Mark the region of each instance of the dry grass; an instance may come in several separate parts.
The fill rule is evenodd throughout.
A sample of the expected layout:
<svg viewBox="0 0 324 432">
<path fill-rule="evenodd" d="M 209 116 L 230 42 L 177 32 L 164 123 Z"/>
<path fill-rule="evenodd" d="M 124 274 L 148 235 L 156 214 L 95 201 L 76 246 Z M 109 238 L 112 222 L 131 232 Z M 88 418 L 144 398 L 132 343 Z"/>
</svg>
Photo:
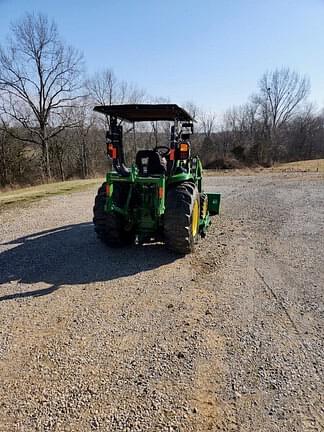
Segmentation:
<svg viewBox="0 0 324 432">
<path fill-rule="evenodd" d="M 34 201 L 48 196 L 60 194 L 64 194 L 84 190 L 94 186 L 102 181 L 102 179 L 95 178 L 97 179 L 75 180 L 46 184 L 42 185 L 4 192 L 0 192 L 0 208 L 6 207 L 10 205 L 20 204 Z"/>
<path fill-rule="evenodd" d="M 236 176 L 245 176 L 250 175 L 272 173 L 307 172 L 320 173 L 324 173 L 324 159 L 318 159 L 312 160 L 299 161 L 281 164 L 277 164 L 270 168 L 264 168 L 260 167 L 254 168 L 230 169 L 224 170 L 204 170 L 204 175 L 209 176 L 221 176 L 225 175 Z"/>
<path fill-rule="evenodd" d="M 282 164 L 276 165 L 268 170 L 276 171 L 281 172 L 290 172 L 288 171 L 297 172 L 319 172 L 324 173 L 324 159 L 319 159 L 315 160 L 309 160 L 293 162 Z"/>
</svg>

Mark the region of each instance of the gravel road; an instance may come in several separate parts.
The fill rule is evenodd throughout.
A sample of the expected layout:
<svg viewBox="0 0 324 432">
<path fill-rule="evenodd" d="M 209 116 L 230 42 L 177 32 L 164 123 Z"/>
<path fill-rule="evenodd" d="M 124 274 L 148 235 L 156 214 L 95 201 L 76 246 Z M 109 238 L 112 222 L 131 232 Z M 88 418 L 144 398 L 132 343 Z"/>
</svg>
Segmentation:
<svg viewBox="0 0 324 432">
<path fill-rule="evenodd" d="M 300 173 L 235 177 L 206 177 L 206 189 L 220 191 L 223 195 L 221 218 L 216 217 L 206 239 L 201 241 L 194 255 L 179 258 L 159 245 L 110 250 L 96 240 L 91 222 L 94 190 L 46 199 L 26 207 L 6 210 L 0 214 L 0 431 L 196 431 L 283 432 L 324 430 L 323 394 L 324 180 L 320 175 Z"/>
</svg>

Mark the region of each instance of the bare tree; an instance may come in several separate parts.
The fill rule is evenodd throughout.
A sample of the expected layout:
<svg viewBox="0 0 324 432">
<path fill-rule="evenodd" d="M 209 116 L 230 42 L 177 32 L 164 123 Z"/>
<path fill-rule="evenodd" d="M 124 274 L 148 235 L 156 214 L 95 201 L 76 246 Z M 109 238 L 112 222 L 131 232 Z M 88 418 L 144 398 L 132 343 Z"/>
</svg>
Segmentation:
<svg viewBox="0 0 324 432">
<path fill-rule="evenodd" d="M 26 14 L 24 18 L 11 26 L 11 36 L 6 47 L 0 47 L 0 92 L 2 99 L 0 109 L 1 127 L 17 139 L 40 146 L 42 151 L 42 163 L 44 172 L 47 178 L 51 177 L 49 150 L 50 140 L 67 128 L 75 126 L 75 121 L 71 118 L 68 109 L 81 97 L 82 55 L 72 47 L 66 45 L 60 40 L 56 24 L 48 21 L 47 17 L 43 15 Z M 23 135 L 16 132 L 20 129 L 24 131 Z M 18 128 L 7 127 L 8 123 Z"/>
<path fill-rule="evenodd" d="M 100 105 L 111 105 L 118 99 L 117 94 L 119 91 L 118 87 L 119 85 L 116 77 L 112 69 L 108 68 L 96 73 L 91 77 L 87 79 L 86 83 L 86 87 L 94 102 Z"/>
<path fill-rule="evenodd" d="M 184 107 L 186 110 L 191 116 L 195 121 L 199 115 L 200 111 L 200 109 L 194 102 L 190 101 L 189 101 L 184 104 Z"/>
<path fill-rule="evenodd" d="M 199 116 L 199 120 L 201 125 L 202 131 L 205 136 L 205 137 L 210 138 L 211 135 L 215 128 L 216 124 L 216 117 L 215 113 L 211 112 L 201 112 Z"/>
<path fill-rule="evenodd" d="M 319 143 L 323 143 L 323 140 L 321 132 L 323 128 L 323 120 L 317 112 L 316 107 L 311 103 L 306 105 L 300 113 L 295 117 L 293 122 L 290 122 L 287 132 L 290 145 L 288 149 L 288 157 L 294 157 L 300 159 L 309 159 L 316 158 L 316 148 Z"/>
<path fill-rule="evenodd" d="M 91 77 L 86 80 L 86 87 L 89 96 L 93 101 L 94 104 L 102 105 L 106 105 L 130 103 L 139 103 L 143 101 L 145 97 L 145 91 L 134 85 L 130 84 L 125 81 L 119 81 L 116 76 L 113 70 L 109 68 L 107 68 L 97 72 Z M 104 117 L 100 116 L 101 120 L 105 118 L 104 126 L 109 128 L 109 120 L 108 115 Z"/>
<path fill-rule="evenodd" d="M 289 120 L 295 114 L 297 106 L 308 96 L 310 89 L 309 79 L 305 76 L 300 76 L 297 72 L 293 71 L 288 68 L 282 68 L 270 72 L 266 72 L 262 77 L 259 83 L 261 102 L 266 103 L 270 112 L 272 128 L 277 128 Z"/>
<path fill-rule="evenodd" d="M 132 104 L 143 103 L 147 97 L 146 92 L 145 90 L 132 83 L 128 83 L 124 81 L 120 83 L 120 92 L 119 99 L 118 103 L 128 103 Z"/>
<path fill-rule="evenodd" d="M 89 159 L 88 138 L 92 128 L 93 128 L 95 121 L 94 116 L 92 112 L 92 108 L 89 104 L 82 106 L 78 109 L 76 114 L 80 121 L 79 127 L 77 129 L 77 134 L 79 151 L 79 155 L 80 173 L 82 178 L 86 178 L 90 174 L 89 165 Z"/>
<path fill-rule="evenodd" d="M 0 183 L 3 187 L 4 186 L 9 183 L 9 165 L 8 148 L 7 141 L 8 143 L 8 138 L 6 132 L 2 130 L 0 130 Z"/>
</svg>

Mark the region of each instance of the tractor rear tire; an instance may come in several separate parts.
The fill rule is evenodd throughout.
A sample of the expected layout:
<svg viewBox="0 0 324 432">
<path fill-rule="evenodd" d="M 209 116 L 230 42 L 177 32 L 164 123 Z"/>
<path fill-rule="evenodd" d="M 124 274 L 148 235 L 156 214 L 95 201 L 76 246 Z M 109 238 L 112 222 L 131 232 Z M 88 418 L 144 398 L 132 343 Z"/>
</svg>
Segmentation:
<svg viewBox="0 0 324 432">
<path fill-rule="evenodd" d="M 134 243 L 135 236 L 132 230 L 126 230 L 124 221 L 122 215 L 113 212 L 109 213 L 105 213 L 106 195 L 106 181 L 98 190 L 93 211 L 94 216 L 93 219 L 95 230 L 99 239 L 110 247 L 122 247 Z"/>
<path fill-rule="evenodd" d="M 185 254 L 191 253 L 194 249 L 194 244 L 198 242 L 199 234 L 200 197 L 197 187 L 192 183 L 188 182 L 184 182 L 168 190 L 166 201 L 166 208 L 164 216 L 164 237 L 167 248 L 178 253 Z"/>
</svg>

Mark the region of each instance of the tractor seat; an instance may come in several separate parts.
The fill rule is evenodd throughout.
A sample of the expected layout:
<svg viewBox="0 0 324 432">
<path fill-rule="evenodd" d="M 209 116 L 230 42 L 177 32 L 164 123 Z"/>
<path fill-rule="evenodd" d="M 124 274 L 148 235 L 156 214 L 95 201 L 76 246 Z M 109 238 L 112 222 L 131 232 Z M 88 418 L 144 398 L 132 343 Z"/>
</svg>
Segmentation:
<svg viewBox="0 0 324 432">
<path fill-rule="evenodd" d="M 157 151 L 151 150 L 139 150 L 136 155 L 136 164 L 139 170 L 140 176 L 148 176 L 166 174 L 166 165 L 167 167 L 166 159 L 160 155 Z"/>
</svg>

